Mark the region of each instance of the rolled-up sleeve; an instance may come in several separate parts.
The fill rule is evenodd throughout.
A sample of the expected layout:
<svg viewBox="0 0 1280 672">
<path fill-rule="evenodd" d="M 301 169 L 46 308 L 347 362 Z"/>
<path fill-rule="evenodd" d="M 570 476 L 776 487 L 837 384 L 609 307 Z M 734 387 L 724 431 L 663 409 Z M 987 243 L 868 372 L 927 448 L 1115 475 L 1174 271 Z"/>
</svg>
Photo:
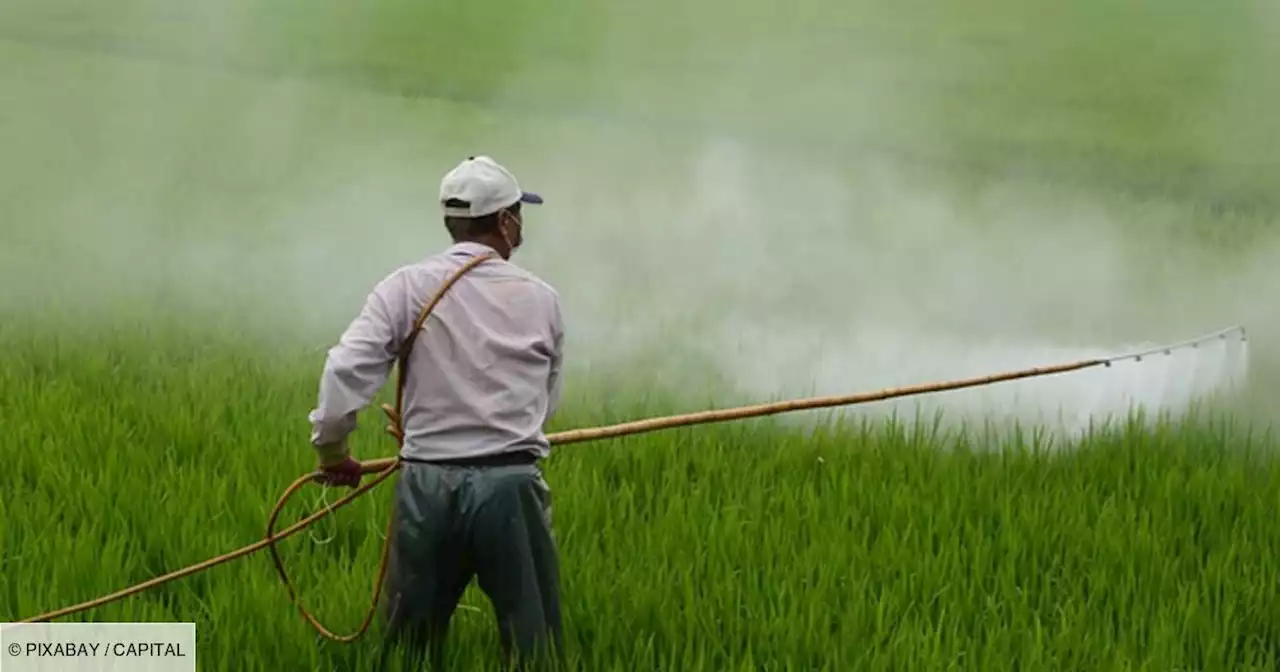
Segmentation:
<svg viewBox="0 0 1280 672">
<path fill-rule="evenodd" d="M 334 347 L 329 350 L 320 381 L 317 406 L 308 414 L 312 426 L 311 443 L 323 459 L 333 460 L 347 455 L 346 439 L 357 427 L 357 416 L 370 402 L 387 380 L 404 336 L 410 327 L 404 294 L 406 285 L 402 273 L 396 273 L 381 281 L 368 296 L 360 313 L 350 324 Z"/>
</svg>

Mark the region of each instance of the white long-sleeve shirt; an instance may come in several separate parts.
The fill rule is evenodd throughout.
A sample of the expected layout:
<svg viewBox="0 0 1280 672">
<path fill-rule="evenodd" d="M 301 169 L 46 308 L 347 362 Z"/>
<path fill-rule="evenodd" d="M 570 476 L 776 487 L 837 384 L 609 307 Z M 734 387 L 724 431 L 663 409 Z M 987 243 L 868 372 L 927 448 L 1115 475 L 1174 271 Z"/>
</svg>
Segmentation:
<svg viewBox="0 0 1280 672">
<path fill-rule="evenodd" d="M 526 449 L 546 458 L 550 449 L 542 427 L 555 411 L 561 396 L 563 329 L 558 296 L 554 289 L 528 271 L 496 256 L 465 273 L 437 304 L 411 348 L 404 390 L 403 415 L 405 439 L 401 454 L 404 458 L 426 460 L 463 458 Z M 346 437 L 357 427 L 357 413 L 367 407 L 388 378 L 400 348 L 424 306 L 446 280 L 472 257 L 493 252 L 489 247 L 474 243 L 457 243 L 441 253 L 395 271 L 375 286 L 361 311 L 328 354 L 319 388 L 318 406 L 310 414 L 313 445 L 322 456 L 340 456 L 346 453 Z"/>
</svg>

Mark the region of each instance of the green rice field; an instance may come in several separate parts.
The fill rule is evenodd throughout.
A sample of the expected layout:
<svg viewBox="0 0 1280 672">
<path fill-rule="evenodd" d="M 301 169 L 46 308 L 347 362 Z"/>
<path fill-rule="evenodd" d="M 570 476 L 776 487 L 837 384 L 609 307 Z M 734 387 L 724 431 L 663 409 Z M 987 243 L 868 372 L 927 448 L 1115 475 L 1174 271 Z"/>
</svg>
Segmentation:
<svg viewBox="0 0 1280 672">
<path fill-rule="evenodd" d="M 546 465 L 560 550 L 568 664 L 578 670 L 1275 670 L 1280 664 L 1280 482 L 1271 425 L 1280 377 L 1280 274 L 1280 11 L 1267 0 L 870 2 L 494 0 L 452 4 L 386 0 L 359 3 L 6 0 L 0 14 L 0 623 L 19 620 L 94 598 L 259 540 L 282 489 L 316 464 L 306 438 L 324 356 L 378 279 L 449 244 L 434 201 L 440 176 L 468 154 L 491 153 L 548 203 L 526 214 L 526 246 L 513 258 L 558 288 L 568 327 L 566 398 L 549 431 L 821 393 L 856 392 L 1070 360 L 1137 342 L 1169 342 L 1236 323 L 1250 329 L 1249 382 L 1186 416 L 1138 418 L 1065 439 L 1027 423 L 1006 432 L 960 410 L 959 391 L 936 396 L 945 421 L 916 423 L 873 406 L 685 428 L 558 448 Z M 199 670 L 372 670 L 382 624 L 351 645 L 322 640 L 298 614 L 264 552 L 62 620 L 196 622 Z M 370 602 L 392 491 L 386 484 L 280 546 L 305 603 L 334 632 L 356 630 Z M 473 585 L 451 624 L 449 670 L 496 670 L 499 649 L 490 604 Z M 364 414 L 352 448 L 361 460 L 395 454 L 376 406 Z M 340 496 L 308 485 L 284 513 L 296 520 Z M 1035 399 L 1092 391 L 1069 373 Z M 1179 374 L 1124 374 L 1176 388 Z"/>
</svg>

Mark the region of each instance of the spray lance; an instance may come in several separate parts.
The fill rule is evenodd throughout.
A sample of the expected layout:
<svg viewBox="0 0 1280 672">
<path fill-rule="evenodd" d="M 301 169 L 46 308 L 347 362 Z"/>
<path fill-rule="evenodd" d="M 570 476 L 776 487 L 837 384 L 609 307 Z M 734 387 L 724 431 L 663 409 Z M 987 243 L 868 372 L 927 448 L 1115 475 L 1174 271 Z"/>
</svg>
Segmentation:
<svg viewBox="0 0 1280 672">
<path fill-rule="evenodd" d="M 1242 343 L 1246 341 L 1245 329 L 1235 326 L 1178 343 L 1129 354 L 1083 360 L 971 378 L 895 388 L 856 394 L 814 397 L 645 419 L 618 424 L 565 431 L 548 435 L 549 444 L 558 446 L 619 437 L 680 427 L 754 418 L 798 411 L 854 405 L 944 391 L 985 386 L 1008 381 L 1053 375 L 1097 367 L 1107 367 L 1124 360 L 1141 361 L 1145 358 L 1236 336 Z M 391 534 L 386 534 L 369 609 L 357 630 L 347 635 L 335 634 L 323 626 L 302 604 L 276 547 L 277 542 L 292 536 L 343 507 L 388 479 L 400 468 L 399 456 L 361 462 L 362 472 L 372 478 L 332 504 L 277 532 L 277 520 L 285 505 L 299 490 L 319 476 L 318 470 L 301 476 L 285 489 L 268 518 L 265 538 L 246 546 L 95 599 L 21 620 L 15 623 L 45 622 L 114 602 L 174 580 L 195 574 L 266 548 L 292 602 L 306 621 L 321 635 L 333 641 L 348 643 L 356 641 L 365 633 L 372 622 L 387 570 Z M 383 404 L 381 408 L 390 421 L 385 430 L 402 445 L 404 437 L 402 418 L 403 393 L 409 353 L 431 312 L 451 287 L 466 273 L 495 255 L 474 257 L 451 275 L 422 309 L 397 358 L 399 368 L 394 406 Z M 504 226 L 503 235 L 511 242 Z"/>
</svg>

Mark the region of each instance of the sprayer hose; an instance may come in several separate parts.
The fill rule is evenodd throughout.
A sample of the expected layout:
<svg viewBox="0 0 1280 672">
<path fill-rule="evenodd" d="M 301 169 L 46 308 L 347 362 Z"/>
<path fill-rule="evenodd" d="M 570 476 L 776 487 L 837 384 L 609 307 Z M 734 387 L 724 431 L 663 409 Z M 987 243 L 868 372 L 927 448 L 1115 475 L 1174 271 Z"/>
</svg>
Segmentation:
<svg viewBox="0 0 1280 672">
<path fill-rule="evenodd" d="M 23 620 L 16 623 L 44 622 L 104 605 L 267 548 L 291 601 L 310 625 L 322 636 L 337 642 L 354 642 L 366 632 L 376 612 L 387 569 L 391 537 L 389 521 L 370 607 L 358 629 L 350 635 L 338 635 L 325 628 L 301 603 L 275 544 L 297 533 L 344 506 L 389 478 L 401 465 L 399 456 L 362 462 L 362 473 L 375 475 L 346 496 L 277 533 L 274 528 L 279 515 L 290 498 L 301 488 L 321 475 L 318 471 L 301 476 L 286 488 L 270 514 L 265 538 L 241 548 L 99 598 Z M 876 392 L 807 398 L 647 419 L 612 425 L 572 430 L 548 435 L 549 444 L 562 445 L 618 437 L 679 427 L 751 418 L 804 410 L 851 405 L 1062 373 L 1109 364 L 1121 358 L 1112 357 L 1079 361 L 979 377 L 881 390 Z M 390 422 L 385 430 L 402 445 L 404 436 L 402 421 L 403 395 L 407 362 L 414 341 L 431 312 L 452 285 L 464 274 L 494 255 L 485 255 L 470 260 L 451 276 L 424 307 L 398 357 L 399 366 L 395 406 L 381 405 Z"/>
</svg>

